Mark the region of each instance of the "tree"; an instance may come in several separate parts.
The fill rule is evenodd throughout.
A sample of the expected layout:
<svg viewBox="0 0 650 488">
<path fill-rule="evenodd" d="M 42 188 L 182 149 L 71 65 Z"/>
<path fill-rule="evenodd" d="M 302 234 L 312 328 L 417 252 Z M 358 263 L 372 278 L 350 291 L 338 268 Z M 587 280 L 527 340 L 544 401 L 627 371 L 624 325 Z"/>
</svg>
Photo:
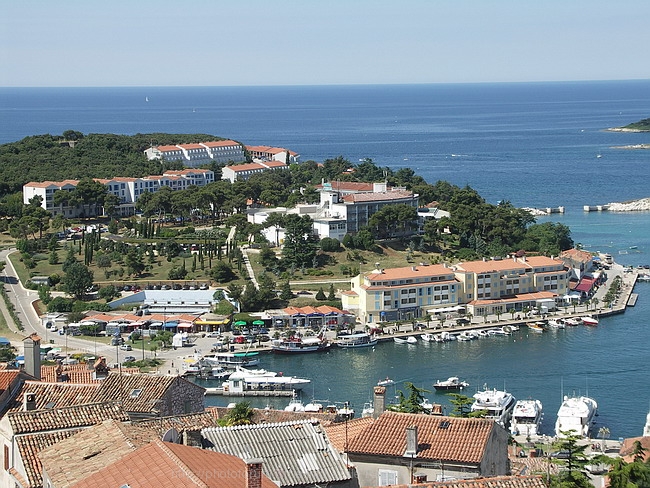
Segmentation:
<svg viewBox="0 0 650 488">
<path fill-rule="evenodd" d="M 213 265 L 210 271 L 210 275 L 213 280 L 219 283 L 226 283 L 231 281 L 236 278 L 236 275 L 228 264 L 222 261 L 218 260 Z"/>
<path fill-rule="evenodd" d="M 335 292 L 334 285 L 333 283 L 330 283 L 329 294 L 328 292 L 327 300 L 330 301 L 334 301 L 336 298 Z"/>
<path fill-rule="evenodd" d="M 589 445 L 585 444 L 579 445 L 581 437 L 577 435 L 574 430 L 561 432 L 562 438 L 553 444 L 553 447 L 559 451 L 566 453 L 566 459 L 557 459 L 556 462 L 564 465 L 567 469 L 558 476 L 562 483 L 568 483 L 574 486 L 590 486 L 583 472 L 584 467 L 590 462 L 586 459 L 585 451 Z"/>
<path fill-rule="evenodd" d="M 293 292 L 292 292 L 289 280 L 288 279 L 282 283 L 281 288 L 281 292 L 279 298 L 283 300 L 289 300 L 293 298 Z"/>
<path fill-rule="evenodd" d="M 320 287 L 320 288 L 316 295 L 315 294 L 315 299 L 319 301 L 323 301 L 326 300 L 326 295 L 325 295 L 322 287 Z"/>
<path fill-rule="evenodd" d="M 135 247 L 130 247 L 130 248 L 126 255 L 125 260 L 125 264 L 129 273 L 138 276 L 140 276 L 146 267 L 142 256 Z"/>
<path fill-rule="evenodd" d="M 457 393 L 449 393 L 448 395 L 450 398 L 450 402 L 454 407 L 449 416 L 455 417 L 459 417 L 466 418 L 472 416 L 471 407 L 473 400 L 465 395 Z"/>
<path fill-rule="evenodd" d="M 76 262 L 68 266 L 62 281 L 66 292 L 72 295 L 77 299 L 82 299 L 87 289 L 91 287 L 93 283 L 93 274 L 88 267 L 81 263 Z"/>
<path fill-rule="evenodd" d="M 228 426 L 245 425 L 252 424 L 252 421 L 254 413 L 253 409 L 251 407 L 249 402 L 239 402 L 231 409 L 230 409 L 226 417 L 226 425 Z"/>
<path fill-rule="evenodd" d="M 405 382 L 405 386 L 408 393 L 408 397 L 401 391 L 398 392 L 399 403 L 388 408 L 390 410 L 405 413 L 426 413 L 429 411 L 422 405 L 425 401 L 423 394 L 427 393 L 430 391 L 416 387 L 412 382 Z"/>
<path fill-rule="evenodd" d="M 300 216 L 293 214 L 285 216 L 285 239 L 283 251 L 283 258 L 287 268 L 294 266 L 295 268 L 311 267 L 315 258 L 318 244 L 318 237 L 314 234 L 312 220 L 307 216 Z"/>
</svg>

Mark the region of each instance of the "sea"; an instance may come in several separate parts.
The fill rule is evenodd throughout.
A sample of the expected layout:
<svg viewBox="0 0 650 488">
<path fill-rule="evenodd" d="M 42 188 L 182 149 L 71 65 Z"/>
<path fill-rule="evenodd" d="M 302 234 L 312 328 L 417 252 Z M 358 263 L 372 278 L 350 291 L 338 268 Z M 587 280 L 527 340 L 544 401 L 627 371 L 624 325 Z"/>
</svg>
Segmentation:
<svg viewBox="0 0 650 488">
<path fill-rule="evenodd" d="M 620 149 L 624 146 L 650 143 L 650 134 L 613 132 L 605 130 L 650 117 L 650 80 L 588 82 L 388 85 L 243 87 L 4 88 L 0 88 L 0 144 L 39 134 L 61 135 L 67 129 L 90 133 L 203 133 L 237 140 L 247 144 L 286 147 L 300 154 L 302 161 L 321 161 L 341 155 L 354 163 L 370 157 L 377 165 L 393 169 L 410 168 L 431 183 L 441 180 L 474 188 L 489 202 L 509 201 L 519 207 L 565 207 L 565 213 L 538 218 L 538 222 L 561 222 L 571 228 L 573 240 L 587 250 L 609 252 L 618 263 L 634 266 L 650 264 L 650 212 L 625 213 L 583 212 L 583 205 L 597 205 L 650 197 L 650 150 Z M 407 346 L 386 342 L 369 349 L 333 351 L 296 357 L 263 355 L 261 368 L 312 379 L 311 386 L 301 393 L 305 404 L 313 398 L 325 403 L 350 402 L 358 413 L 372 398 L 372 386 L 387 376 L 397 381 L 388 391 L 390 399 L 398 395 L 407 381 L 431 391 L 424 396 L 450 410 L 449 397 L 433 391 L 433 381 L 457 375 L 471 384 L 464 393 L 470 395 L 484 386 L 511 391 L 517 399 L 535 398 L 543 401 L 545 414 L 541 432 L 551 435 L 563 395 L 590 395 L 600 404 L 595 428 L 608 427 L 612 438 L 640 436 L 650 407 L 650 284 L 640 283 L 635 286 L 640 300 L 624 314 L 602 319 L 596 328 L 579 327 L 536 335 L 521 331 L 516 335 L 469 342 Z M 251 399 L 252 405 L 284 407 L 289 399 Z M 209 404 L 226 405 L 229 399 L 210 396 Z"/>
</svg>

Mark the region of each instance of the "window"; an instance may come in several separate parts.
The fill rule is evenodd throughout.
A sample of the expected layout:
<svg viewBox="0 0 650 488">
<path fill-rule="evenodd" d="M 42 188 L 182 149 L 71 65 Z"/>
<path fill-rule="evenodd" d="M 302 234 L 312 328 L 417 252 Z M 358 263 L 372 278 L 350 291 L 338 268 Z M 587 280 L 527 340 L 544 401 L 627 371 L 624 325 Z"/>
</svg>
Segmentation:
<svg viewBox="0 0 650 488">
<path fill-rule="evenodd" d="M 398 475 L 397 471 L 388 470 L 384 470 L 380 469 L 378 472 L 379 477 L 378 482 L 379 486 L 387 486 L 394 485 L 398 484 Z"/>
</svg>

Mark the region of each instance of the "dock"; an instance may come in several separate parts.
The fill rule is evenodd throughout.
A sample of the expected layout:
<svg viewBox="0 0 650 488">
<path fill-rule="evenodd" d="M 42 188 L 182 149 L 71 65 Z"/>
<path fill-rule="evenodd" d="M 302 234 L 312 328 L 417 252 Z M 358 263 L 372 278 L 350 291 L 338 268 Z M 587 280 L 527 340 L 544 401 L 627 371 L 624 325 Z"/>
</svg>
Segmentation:
<svg viewBox="0 0 650 488">
<path fill-rule="evenodd" d="M 595 212 L 595 211 L 599 212 L 608 211 L 609 209 L 609 205 L 584 205 L 583 208 L 584 212 Z"/>
<path fill-rule="evenodd" d="M 636 293 L 631 293 L 627 302 L 627 306 L 634 307 L 638 298 L 638 294 Z"/>
<path fill-rule="evenodd" d="M 243 397 L 291 397 L 295 394 L 294 390 L 249 390 L 241 392 L 235 392 L 222 389 L 224 388 L 214 387 L 205 388 L 205 395 L 213 396 L 214 395 L 228 396 Z"/>
</svg>

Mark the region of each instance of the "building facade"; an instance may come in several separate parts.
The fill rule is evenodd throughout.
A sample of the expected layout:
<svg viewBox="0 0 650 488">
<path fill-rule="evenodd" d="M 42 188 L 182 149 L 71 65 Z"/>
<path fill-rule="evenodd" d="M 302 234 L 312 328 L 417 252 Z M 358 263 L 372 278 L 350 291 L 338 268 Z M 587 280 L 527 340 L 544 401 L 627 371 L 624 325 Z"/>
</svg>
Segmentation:
<svg viewBox="0 0 650 488">
<path fill-rule="evenodd" d="M 213 141 L 189 144 L 154 146 L 144 151 L 149 160 L 159 159 L 171 162 L 181 162 L 186 166 L 192 168 L 211 163 L 224 163 L 246 161 L 243 145 L 235 141 L 229 140 Z"/>
<path fill-rule="evenodd" d="M 236 181 L 244 181 L 248 179 L 253 175 L 262 173 L 268 170 L 285 170 L 289 168 L 285 163 L 280 161 L 271 160 L 269 161 L 260 161 L 235 165 L 231 165 L 227 166 L 222 169 L 222 179 L 229 180 L 232 184 Z"/>
<path fill-rule="evenodd" d="M 561 260 L 537 255 L 536 257 L 472 261 L 453 265 L 424 265 L 387 269 L 381 269 L 377 262 L 377 269 L 352 278 L 350 291 L 342 294 L 342 305 L 345 310 L 353 311 L 363 323 L 370 323 L 399 320 L 409 320 L 454 310 L 468 312 L 476 316 L 505 313 L 511 311 L 521 313 L 527 309 L 531 310 L 548 301 L 560 300 L 568 290 L 570 273 Z"/>
<path fill-rule="evenodd" d="M 140 196 L 145 192 L 154 193 L 164 187 L 168 187 L 172 190 L 185 190 L 192 186 L 204 186 L 214 181 L 214 172 L 206 169 L 188 169 L 180 171 L 168 171 L 161 175 L 153 175 L 141 178 L 116 177 L 111 179 L 95 179 L 106 187 L 108 192 L 116 196 L 119 201 L 117 213 L 123 216 L 133 215 L 135 211 L 135 205 Z M 56 205 L 54 196 L 57 191 L 73 191 L 78 184 L 79 180 L 66 180 L 59 182 L 48 181 L 42 182 L 31 182 L 23 185 L 23 200 L 26 205 L 35 196 L 40 196 L 42 200 L 41 206 L 55 216 L 60 214 L 68 218 L 72 218 L 80 216 L 92 216 L 104 214 L 102 207 L 96 208 L 85 205 L 69 206 L 64 202 Z"/>
</svg>

